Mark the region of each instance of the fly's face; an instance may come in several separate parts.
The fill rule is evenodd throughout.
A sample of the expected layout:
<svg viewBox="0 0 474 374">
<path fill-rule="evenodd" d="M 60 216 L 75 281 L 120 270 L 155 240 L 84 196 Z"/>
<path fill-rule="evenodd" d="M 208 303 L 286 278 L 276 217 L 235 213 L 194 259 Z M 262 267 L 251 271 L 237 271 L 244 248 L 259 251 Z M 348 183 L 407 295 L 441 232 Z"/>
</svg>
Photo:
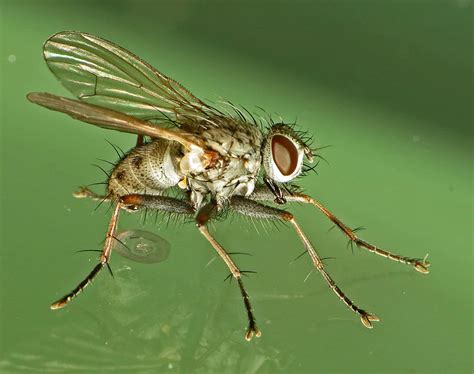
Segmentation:
<svg viewBox="0 0 474 374">
<path fill-rule="evenodd" d="M 283 124 L 275 124 L 271 129 L 267 135 L 262 148 L 263 164 L 267 177 L 278 183 L 283 183 L 291 181 L 299 175 L 302 171 L 304 158 L 311 162 L 313 161 L 313 155 L 310 148 L 292 128 L 291 126 Z"/>
</svg>

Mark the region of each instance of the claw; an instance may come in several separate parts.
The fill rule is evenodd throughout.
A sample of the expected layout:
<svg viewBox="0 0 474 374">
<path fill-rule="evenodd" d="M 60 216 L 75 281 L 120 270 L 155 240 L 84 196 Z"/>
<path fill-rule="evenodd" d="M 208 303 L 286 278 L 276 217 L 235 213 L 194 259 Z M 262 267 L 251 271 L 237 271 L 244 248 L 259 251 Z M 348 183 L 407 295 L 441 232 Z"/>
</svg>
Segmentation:
<svg viewBox="0 0 474 374">
<path fill-rule="evenodd" d="M 245 340 L 249 341 L 253 338 L 254 334 L 256 337 L 260 337 L 261 336 L 261 332 L 256 325 L 252 324 L 248 326 L 248 328 L 245 335 Z"/>
<path fill-rule="evenodd" d="M 428 274 L 429 273 L 429 269 L 428 268 L 430 265 L 430 263 L 424 262 L 417 262 L 415 265 L 415 269 L 419 272 L 424 274 Z"/>
<path fill-rule="evenodd" d="M 362 323 L 365 327 L 370 329 L 374 327 L 373 326 L 371 322 L 376 322 L 381 320 L 376 316 L 372 314 L 370 314 L 364 311 L 361 311 L 361 313 L 360 318 Z"/>
<path fill-rule="evenodd" d="M 65 299 L 61 299 L 57 301 L 50 305 L 50 309 L 53 310 L 55 310 L 63 308 L 67 303 L 70 299 L 64 300 Z"/>
<path fill-rule="evenodd" d="M 421 273 L 426 274 L 430 273 L 428 268 L 429 268 L 431 264 L 428 262 L 426 260 L 428 256 L 428 254 L 422 259 L 424 260 L 417 260 L 414 264 L 415 269 Z"/>
</svg>

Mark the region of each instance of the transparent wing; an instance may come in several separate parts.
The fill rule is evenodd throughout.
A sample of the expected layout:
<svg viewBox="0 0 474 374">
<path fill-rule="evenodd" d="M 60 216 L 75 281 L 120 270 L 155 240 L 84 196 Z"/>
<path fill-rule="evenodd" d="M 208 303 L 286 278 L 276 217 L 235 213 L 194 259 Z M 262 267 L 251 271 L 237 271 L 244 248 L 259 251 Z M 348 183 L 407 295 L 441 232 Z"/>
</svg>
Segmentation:
<svg viewBox="0 0 474 374">
<path fill-rule="evenodd" d="M 85 33 L 66 31 L 54 35 L 47 40 L 43 48 L 45 61 L 52 72 L 70 92 L 82 101 L 121 112 L 137 118 L 152 121 L 173 122 L 179 126 L 186 118 L 207 120 L 213 109 L 197 98 L 177 82 L 162 74 L 137 56 L 113 43 Z"/>
<path fill-rule="evenodd" d="M 158 126 L 154 126 L 150 122 L 139 119 L 117 111 L 105 108 L 99 106 L 46 93 L 29 93 L 27 97 L 29 101 L 52 110 L 62 112 L 76 119 L 104 128 L 124 132 L 176 141 L 185 147 L 190 150 L 197 149 L 203 151 L 204 148 L 201 140 L 194 135 L 180 129 L 175 128 L 171 129 L 162 128 Z"/>
</svg>

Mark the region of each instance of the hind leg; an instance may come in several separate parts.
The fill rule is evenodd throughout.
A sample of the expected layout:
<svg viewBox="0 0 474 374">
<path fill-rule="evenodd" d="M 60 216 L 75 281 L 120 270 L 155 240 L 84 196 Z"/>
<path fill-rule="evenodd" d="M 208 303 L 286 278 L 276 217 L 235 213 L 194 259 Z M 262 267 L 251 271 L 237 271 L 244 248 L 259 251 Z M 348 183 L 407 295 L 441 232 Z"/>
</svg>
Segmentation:
<svg viewBox="0 0 474 374">
<path fill-rule="evenodd" d="M 65 306 L 90 284 L 102 269 L 109 266 L 109 262 L 113 246 L 114 240 L 117 240 L 115 234 L 117 229 L 120 210 L 125 209 L 129 211 L 137 210 L 141 207 L 145 207 L 159 211 L 190 215 L 194 214 L 194 208 L 186 201 L 164 196 L 143 195 L 131 194 L 121 197 L 118 201 L 115 206 L 107 231 L 103 249 L 99 258 L 99 262 L 87 276 L 71 291 L 51 305 L 51 309 L 58 309 Z M 101 196 L 94 195 L 92 196 L 83 196 L 86 197 L 105 199 Z"/>
</svg>

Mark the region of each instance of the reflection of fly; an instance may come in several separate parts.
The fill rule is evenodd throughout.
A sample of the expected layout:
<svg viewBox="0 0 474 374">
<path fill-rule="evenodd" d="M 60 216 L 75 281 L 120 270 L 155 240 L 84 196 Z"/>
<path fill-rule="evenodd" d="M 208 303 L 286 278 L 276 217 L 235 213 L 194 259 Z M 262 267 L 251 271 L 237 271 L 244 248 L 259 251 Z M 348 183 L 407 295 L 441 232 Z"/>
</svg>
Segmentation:
<svg viewBox="0 0 474 374">
<path fill-rule="evenodd" d="M 101 199 L 111 201 L 115 206 L 99 263 L 75 289 L 53 304 L 52 309 L 62 308 L 90 283 L 103 267 L 108 266 L 121 209 L 132 211 L 147 209 L 185 215 L 194 215 L 198 229 L 219 254 L 238 283 L 250 323 L 245 336 L 248 341 L 255 335 L 260 336 L 249 300 L 241 278 L 242 273 L 229 255 L 208 231 L 205 224 L 226 209 L 259 219 L 278 220 L 290 223 L 300 238 L 313 264 L 330 287 L 347 307 L 359 316 L 363 324 L 370 329 L 378 318 L 355 305 L 341 290 L 326 271 L 321 259 L 291 213 L 261 203 L 266 202 L 283 205 L 289 202 L 309 203 L 318 208 L 356 245 L 389 259 L 410 265 L 422 273 L 428 273 L 429 263 L 424 260 L 399 256 L 380 249 L 358 238 L 352 230 L 314 199 L 291 188 L 290 182 L 300 175 L 304 167 L 304 159 L 311 163 L 313 155 L 310 148 L 292 126 L 282 123 L 270 123 L 264 132 L 251 114 L 235 108 L 235 115 L 230 115 L 204 103 L 175 81 L 162 74 L 130 52 L 110 42 L 84 33 L 62 32 L 51 37 L 44 45 L 44 57 L 50 69 L 69 91 L 80 100 L 74 100 L 45 93 L 29 93 L 28 100 L 47 108 L 65 113 L 76 119 L 105 128 L 139 135 L 137 145 L 116 164 L 108 179 L 107 194 Z M 82 189 L 80 196 L 98 197 L 87 189 Z M 177 197 L 170 197 L 168 192 L 172 189 Z"/>
</svg>

